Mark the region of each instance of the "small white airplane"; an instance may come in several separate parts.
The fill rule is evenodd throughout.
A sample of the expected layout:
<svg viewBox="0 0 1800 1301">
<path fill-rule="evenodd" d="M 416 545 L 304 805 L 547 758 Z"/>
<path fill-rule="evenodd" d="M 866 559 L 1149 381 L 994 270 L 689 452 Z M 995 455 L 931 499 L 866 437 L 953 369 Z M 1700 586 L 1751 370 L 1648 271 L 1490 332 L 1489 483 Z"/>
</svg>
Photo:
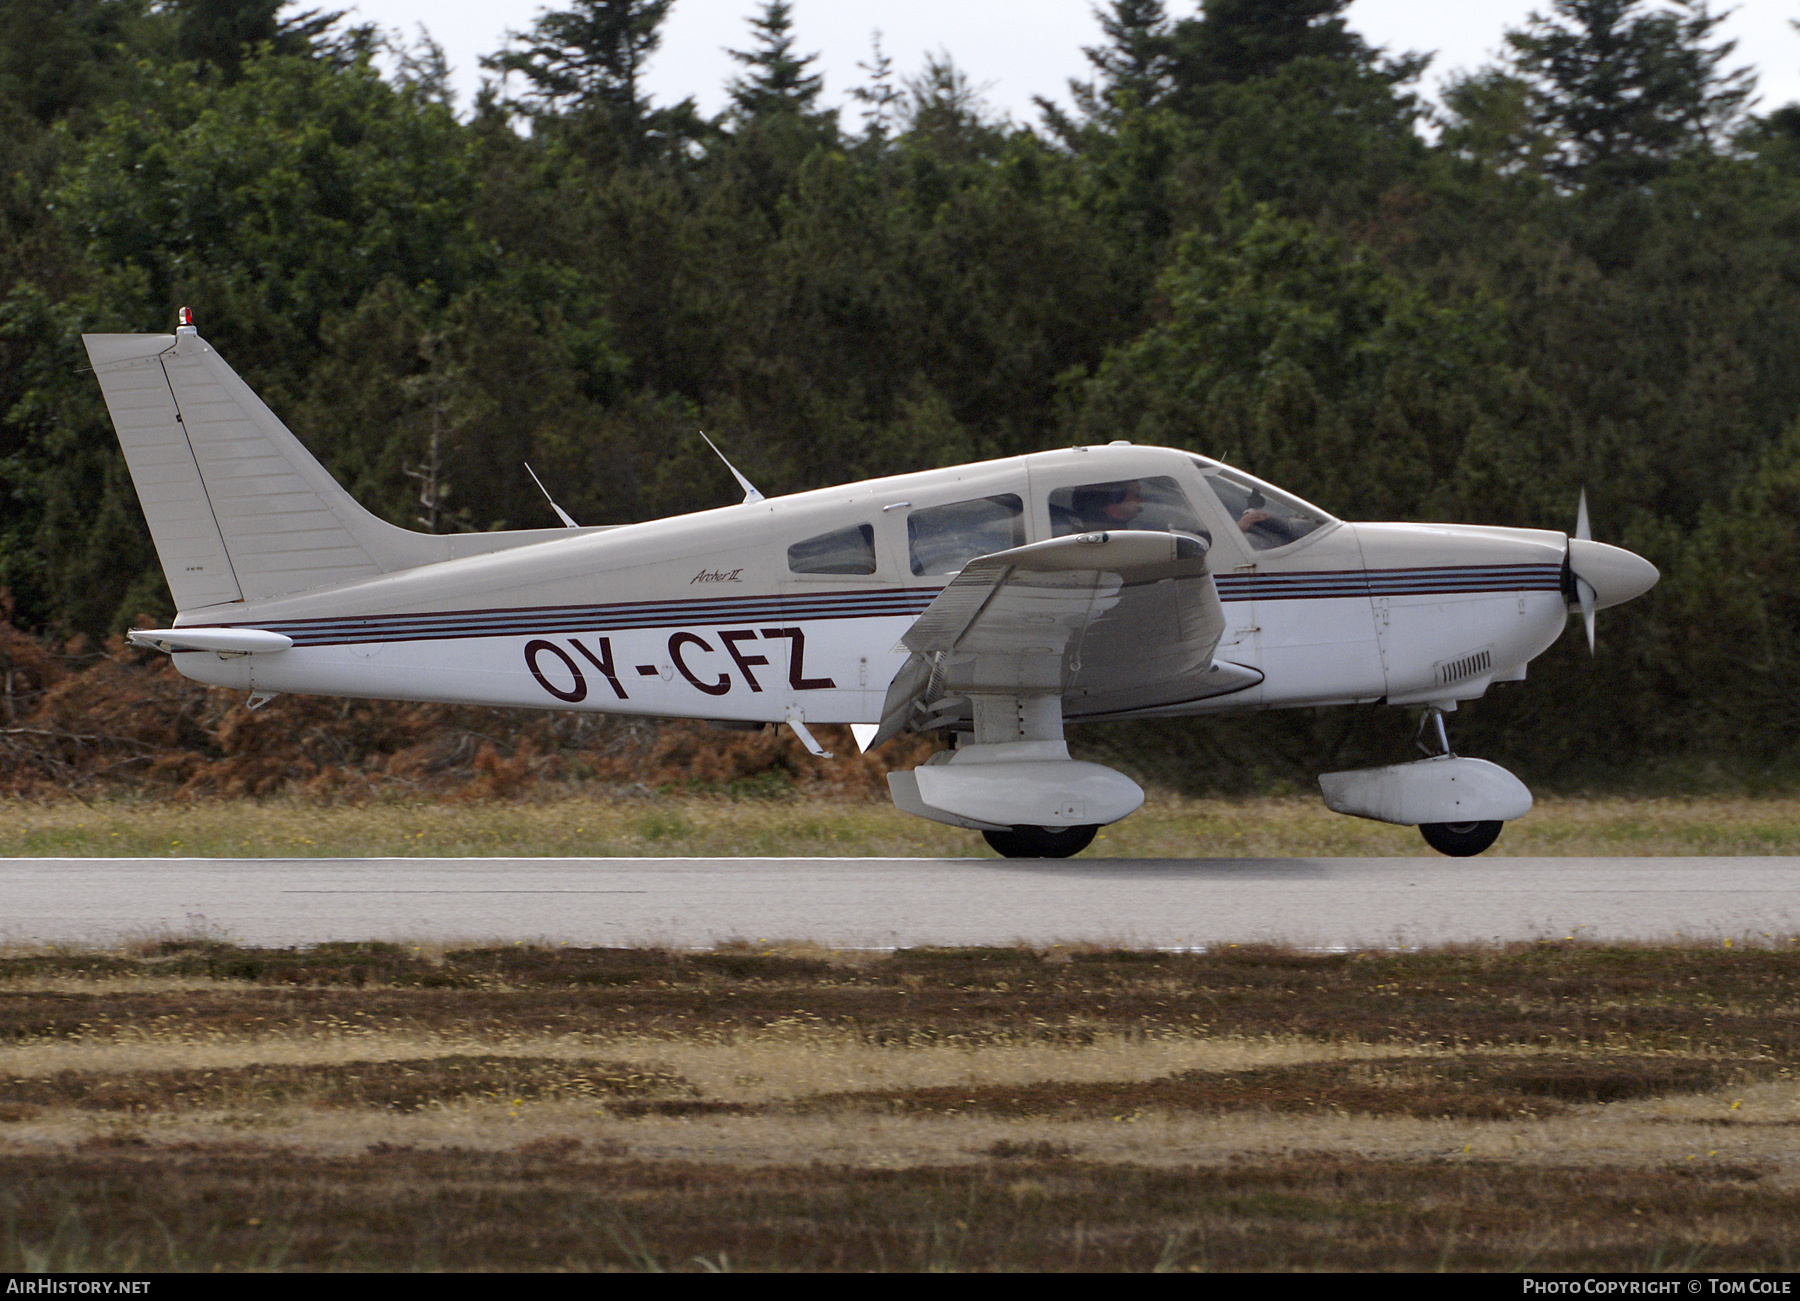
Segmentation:
<svg viewBox="0 0 1800 1301">
<path fill-rule="evenodd" d="M 908 474 L 765 500 L 747 483 L 743 504 L 626 526 L 429 535 L 394 527 L 360 507 L 198 333 L 185 310 L 176 334 L 84 336 L 179 614 L 173 628 L 132 632 L 193 680 L 248 691 L 252 708 L 283 692 L 683 717 L 749 725 L 786 722 L 815 754 L 812 724 L 850 724 L 865 750 L 907 730 L 946 730 L 952 747 L 888 779 L 895 805 L 911 814 L 980 831 L 1003 856 L 1066 857 L 1142 805 L 1144 791 L 1120 772 L 1069 757 L 1064 722 L 1369 702 L 1421 708 L 1421 761 L 1321 776 L 1325 802 L 1338 812 L 1418 827 L 1445 854 L 1478 854 L 1532 804 L 1528 789 L 1500 766 L 1451 753 L 1442 716 L 1499 681 L 1518 681 L 1579 609 L 1592 644 L 1594 611 L 1645 593 L 1660 575 L 1644 558 L 1588 539 L 1584 504 L 1576 534 L 1499 527 L 1346 522 L 1227 465 L 1179 450 L 1111 443 Z"/>
</svg>

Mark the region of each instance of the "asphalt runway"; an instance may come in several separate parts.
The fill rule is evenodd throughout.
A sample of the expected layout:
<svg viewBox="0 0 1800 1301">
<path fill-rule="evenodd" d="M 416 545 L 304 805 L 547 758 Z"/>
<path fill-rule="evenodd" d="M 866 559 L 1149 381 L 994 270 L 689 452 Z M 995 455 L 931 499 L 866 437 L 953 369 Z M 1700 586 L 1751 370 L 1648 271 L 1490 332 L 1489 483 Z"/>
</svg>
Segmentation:
<svg viewBox="0 0 1800 1301">
<path fill-rule="evenodd" d="M 1761 938 L 1800 934 L 1800 857 L 1720 858 L 1382 858 L 1010 861 L 987 859 L 0 859 L 0 943 L 104 945 L 148 937 L 205 936 L 257 946 L 292 946 L 331 940 L 542 941 L 588 946 L 654 944 L 703 948 L 727 941 L 806 940 L 837 948 L 1075 943 L 1174 948 L 1225 942 L 1274 942 L 1315 949 L 1581 937 L 1640 940 Z"/>
</svg>

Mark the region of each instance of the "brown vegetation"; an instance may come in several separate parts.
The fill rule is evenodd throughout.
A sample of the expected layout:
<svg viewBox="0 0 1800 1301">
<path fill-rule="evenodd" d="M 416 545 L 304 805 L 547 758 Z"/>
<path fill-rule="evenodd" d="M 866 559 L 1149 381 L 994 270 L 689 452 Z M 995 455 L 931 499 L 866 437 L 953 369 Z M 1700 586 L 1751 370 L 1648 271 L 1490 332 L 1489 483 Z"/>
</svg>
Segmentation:
<svg viewBox="0 0 1800 1301">
<path fill-rule="evenodd" d="M 449 950 L 355 943 L 277 952 L 179 940 L 116 953 L 36 952 L 0 957 L 0 1268 L 1221 1269 L 1787 1269 L 1800 1203 L 1793 946 L 1646 949 L 1550 942 L 1507 949 L 1325 955 L 1231 945 L 1202 953 L 1005 949 L 838 953 L 799 947 L 683 952 L 502 946 Z"/>
<path fill-rule="evenodd" d="M 593 1036 L 731 1034 L 799 1024 L 848 1032 L 877 1047 L 1018 1042 L 1083 1045 L 1105 1032 L 1215 1036 L 1297 1036 L 1327 1042 L 1396 1042 L 1458 1050 L 1498 1045 L 1671 1053 L 1776 1061 L 1800 1060 L 1800 1019 L 1796 1007 L 1797 948 L 1647 949 L 1548 942 L 1504 951 L 1311 954 L 1244 944 L 1186 953 L 985 948 L 901 950 L 887 956 L 849 959 L 746 948 L 711 952 L 514 945 L 460 949 L 438 956 L 386 942 L 334 943 L 301 950 L 263 950 L 207 941 L 172 939 L 137 957 L 46 953 L 0 959 L 0 988 L 57 978 L 184 977 L 201 982 L 175 997 L 165 987 L 62 989 L 0 996 L 0 1043 L 66 1036 L 101 1039 L 147 1029 L 184 1038 L 309 1033 L 313 1028 L 485 1036 L 515 1032 Z"/>
<path fill-rule="evenodd" d="M 134 792 L 177 798 L 291 795 L 334 802 L 388 796 L 482 800 L 564 791 L 573 786 L 737 792 L 802 792 L 885 798 L 889 768 L 913 766 L 935 746 L 930 740 L 889 744 L 877 755 L 859 755 L 846 729 L 822 728 L 821 741 L 837 753 L 827 761 L 811 755 L 786 728 L 726 732 L 707 725 L 571 713 L 281 695 L 254 712 L 240 693 L 198 684 L 178 675 L 167 656 L 133 649 L 116 637 L 98 651 L 78 637 L 58 654 L 0 622 L 0 795 L 49 796 Z"/>
</svg>

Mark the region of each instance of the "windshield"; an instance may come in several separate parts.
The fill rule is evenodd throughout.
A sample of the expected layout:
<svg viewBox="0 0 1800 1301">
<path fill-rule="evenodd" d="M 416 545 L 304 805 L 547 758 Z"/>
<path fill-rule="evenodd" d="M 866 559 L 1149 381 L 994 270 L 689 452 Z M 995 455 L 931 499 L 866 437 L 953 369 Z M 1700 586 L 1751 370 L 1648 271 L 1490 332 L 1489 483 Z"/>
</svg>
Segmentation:
<svg viewBox="0 0 1800 1301">
<path fill-rule="evenodd" d="M 1332 520 L 1331 516 L 1303 501 L 1238 471 L 1199 458 L 1195 459 L 1209 485 L 1252 549 L 1260 551 L 1282 547 L 1299 540 Z"/>
</svg>

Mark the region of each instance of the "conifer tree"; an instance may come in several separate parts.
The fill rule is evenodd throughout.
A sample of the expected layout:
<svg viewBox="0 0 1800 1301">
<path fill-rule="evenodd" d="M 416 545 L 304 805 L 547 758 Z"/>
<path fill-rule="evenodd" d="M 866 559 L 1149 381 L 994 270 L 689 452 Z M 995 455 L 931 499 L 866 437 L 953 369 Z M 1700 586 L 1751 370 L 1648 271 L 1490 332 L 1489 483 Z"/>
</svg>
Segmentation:
<svg viewBox="0 0 1800 1301">
<path fill-rule="evenodd" d="M 927 56 L 925 67 L 919 73 L 905 80 L 905 99 L 901 107 L 905 137 L 945 160 L 963 162 L 995 152 L 1004 135 L 982 95 L 982 88 L 974 84 L 947 52 Z"/>
<path fill-rule="evenodd" d="M 16 109 L 45 125 L 78 107 L 103 98 L 122 53 L 130 29 L 145 16 L 148 0 L 0 0 L 0 114 Z M 5 133 L 16 138 L 17 129 Z"/>
<path fill-rule="evenodd" d="M 761 13 L 750 20 L 756 47 L 749 51 L 728 51 L 733 59 L 745 67 L 745 75 L 734 79 L 728 87 L 734 117 L 741 121 L 752 121 L 773 115 L 786 114 L 803 118 L 816 116 L 816 102 L 823 88 L 823 76 L 806 70 L 818 55 L 795 56 L 790 4 L 783 0 L 766 0 Z"/>
<path fill-rule="evenodd" d="M 1170 26 L 1162 0 L 1113 0 L 1109 7 L 1094 12 L 1108 43 L 1084 48 L 1083 53 L 1100 78 L 1093 82 L 1069 81 L 1069 90 L 1083 120 L 1077 124 L 1052 103 L 1039 97 L 1038 105 L 1052 131 L 1072 145 L 1083 126 L 1113 122 L 1129 107 L 1146 108 L 1159 102 L 1170 88 Z"/>
<path fill-rule="evenodd" d="M 1375 54 L 1348 26 L 1343 14 L 1352 0 L 1204 0 L 1201 14 L 1176 24 L 1173 33 L 1173 69 L 1177 82 L 1186 89 L 1220 82 L 1239 83 L 1272 75 L 1284 64 L 1302 57 L 1344 59 L 1366 64 Z"/>
<path fill-rule="evenodd" d="M 495 71 L 520 74 L 530 86 L 521 105 L 529 111 L 552 113 L 576 109 L 600 109 L 611 115 L 641 121 L 648 112 L 648 102 L 640 93 L 640 80 L 645 63 L 661 43 L 660 27 L 674 0 L 571 0 L 571 9 L 542 13 L 526 33 L 508 33 L 512 48 L 482 59 L 482 66 Z"/>
<path fill-rule="evenodd" d="M 279 54 L 336 53 L 324 39 L 345 13 L 310 10 L 284 20 L 279 13 L 289 7 L 289 0 L 173 0 L 171 7 L 177 17 L 176 55 L 215 67 L 228 82 L 237 80 L 245 52 L 266 44 Z"/>
<path fill-rule="evenodd" d="M 1735 43 L 1707 44 L 1726 15 L 1710 13 L 1704 0 L 1671 0 L 1671 7 L 1649 12 L 1642 0 L 1553 0 L 1551 16 L 1534 13 L 1526 29 L 1506 33 L 1512 71 L 1526 83 L 1533 123 L 1555 141 L 1544 163 L 1551 176 L 1568 185 L 1640 184 L 1663 172 L 1677 157 L 1715 151 L 1741 119 L 1756 82 L 1749 69 L 1721 70 Z"/>
<path fill-rule="evenodd" d="M 859 62 L 857 66 L 869 76 L 867 84 L 854 88 L 849 92 L 852 98 L 864 106 L 862 113 L 865 137 L 878 145 L 888 137 L 892 121 L 905 97 L 904 92 L 895 84 L 892 59 L 883 51 L 880 30 L 872 33 L 870 62 Z"/>
</svg>

